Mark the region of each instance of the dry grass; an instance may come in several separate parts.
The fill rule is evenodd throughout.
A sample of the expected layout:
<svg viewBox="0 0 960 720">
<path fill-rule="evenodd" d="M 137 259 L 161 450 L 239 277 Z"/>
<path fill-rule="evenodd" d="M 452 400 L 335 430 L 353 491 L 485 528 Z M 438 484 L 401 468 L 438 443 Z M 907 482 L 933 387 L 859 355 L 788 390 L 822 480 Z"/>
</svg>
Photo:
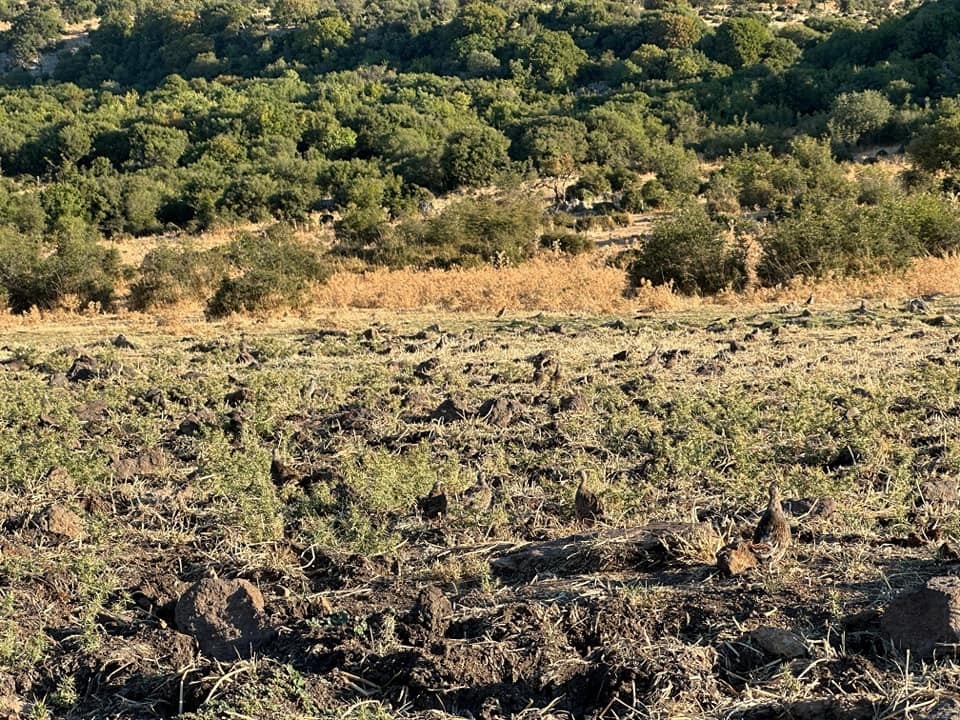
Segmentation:
<svg viewBox="0 0 960 720">
<path fill-rule="evenodd" d="M 311 301 L 315 307 L 404 309 L 437 308 L 452 311 L 488 312 L 497 310 L 614 313 L 636 309 L 661 310 L 688 310 L 706 306 L 747 307 L 804 300 L 812 293 L 820 302 L 839 303 L 860 299 L 893 299 L 932 294 L 960 294 L 960 257 L 918 259 L 907 272 L 865 278 L 812 281 L 799 280 L 784 287 L 752 289 L 743 293 L 726 293 L 710 298 L 685 297 L 664 286 L 639 288 L 630 299 L 624 295 L 628 280 L 624 271 L 606 266 L 599 255 L 571 258 L 542 257 L 519 267 L 419 271 L 415 270 L 375 270 L 363 273 L 339 272 L 312 294 Z"/>
<path fill-rule="evenodd" d="M 469 311 L 507 309 L 566 311 L 590 309 L 596 312 L 615 312 L 629 309 L 634 303 L 624 297 L 626 278 L 622 270 L 606 267 L 595 258 L 583 257 L 570 259 L 545 257 L 536 259 L 519 267 L 499 268 L 490 267 L 444 270 L 377 269 L 362 273 L 338 272 L 323 286 L 317 288 L 311 298 L 314 305 L 333 308 L 344 307 L 404 309 L 435 307 L 453 311 Z"/>
<path fill-rule="evenodd" d="M 335 273 L 325 285 L 316 286 L 300 310 L 280 309 L 246 318 L 235 317 L 222 322 L 228 327 L 283 323 L 285 319 L 325 319 L 341 325 L 347 310 L 358 311 L 366 323 L 372 310 L 434 313 L 439 310 L 485 316 L 503 309 L 510 313 L 540 312 L 617 314 L 641 311 L 688 311 L 713 308 L 757 308 L 803 301 L 813 294 L 818 306 L 841 305 L 862 300 L 900 302 L 905 298 L 929 295 L 960 295 L 960 256 L 918 259 L 907 272 L 852 279 L 798 280 L 786 286 L 725 293 L 705 298 L 683 296 L 664 286 L 643 286 L 627 297 L 628 281 L 625 271 L 605 265 L 606 253 L 600 252 L 573 258 L 547 254 L 521 266 L 504 268 L 487 267 L 445 270 L 375 269 L 362 272 L 343 270 Z M 0 328 L 35 327 L 42 324 L 101 326 L 108 317 L 130 324 L 185 329 L 205 324 L 202 303 L 187 302 L 145 315 L 124 310 L 107 317 L 89 309 L 66 308 L 15 316 L 0 311 Z M 206 242 L 217 243 L 212 236 Z"/>
</svg>

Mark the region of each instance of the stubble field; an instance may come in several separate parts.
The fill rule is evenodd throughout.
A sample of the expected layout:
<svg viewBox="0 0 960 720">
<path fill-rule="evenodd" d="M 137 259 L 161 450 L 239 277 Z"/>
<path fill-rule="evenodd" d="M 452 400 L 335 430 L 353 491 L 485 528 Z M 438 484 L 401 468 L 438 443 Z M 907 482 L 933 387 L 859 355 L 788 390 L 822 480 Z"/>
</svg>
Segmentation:
<svg viewBox="0 0 960 720">
<path fill-rule="evenodd" d="M 956 492 L 932 500 L 929 488 L 957 487 L 960 425 L 960 302 L 941 296 L 924 304 L 808 305 L 604 317 L 579 315 L 478 317 L 386 313 L 315 323 L 176 328 L 133 323 L 27 325 L 4 332 L 0 390 L 0 717 L 362 718 L 926 717 L 947 707 L 960 673 L 949 656 L 911 664 L 884 643 L 879 614 L 896 593 L 955 570 Z M 793 545 L 783 561 L 725 578 L 714 564 L 715 551 L 754 527 L 773 480 L 792 501 Z M 219 646 L 189 605 L 201 586 L 234 593 L 246 634 L 232 646 Z M 574 492 L 581 477 L 603 497 L 605 518 L 585 525 L 574 515 Z M 698 529 L 638 550 L 626 529 L 665 527 Z M 448 511 L 439 518 L 421 501 L 439 479 L 444 484 Z"/>
</svg>

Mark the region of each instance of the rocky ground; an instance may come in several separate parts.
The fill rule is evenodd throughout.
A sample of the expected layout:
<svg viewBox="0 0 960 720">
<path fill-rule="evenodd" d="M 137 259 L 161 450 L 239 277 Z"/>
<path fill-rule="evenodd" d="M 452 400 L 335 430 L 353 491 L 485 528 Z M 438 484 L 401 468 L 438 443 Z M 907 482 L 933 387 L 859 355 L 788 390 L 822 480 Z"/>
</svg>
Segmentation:
<svg viewBox="0 0 960 720">
<path fill-rule="evenodd" d="M 0 717 L 575 718 L 955 717 L 959 712 L 953 656 L 955 591 L 960 415 L 956 298 L 922 302 L 824 308 L 811 304 L 707 316 L 439 318 L 398 315 L 368 323 L 290 328 L 211 326 L 185 334 L 117 323 L 79 327 L 67 337 L 42 326 L 7 334 L 0 358 Z M 785 558 L 729 576 L 716 567 L 716 551 L 752 533 L 773 480 L 782 490 L 794 541 Z M 573 495 L 581 478 L 602 499 L 602 518 L 577 519 Z"/>
</svg>

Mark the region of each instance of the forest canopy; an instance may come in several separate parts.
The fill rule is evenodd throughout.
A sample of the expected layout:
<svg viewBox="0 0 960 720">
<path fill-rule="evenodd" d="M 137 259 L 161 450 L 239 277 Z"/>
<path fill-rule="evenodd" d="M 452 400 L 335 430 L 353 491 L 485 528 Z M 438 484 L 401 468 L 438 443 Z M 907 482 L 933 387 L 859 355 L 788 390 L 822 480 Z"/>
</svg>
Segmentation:
<svg viewBox="0 0 960 720">
<path fill-rule="evenodd" d="M 816 210 L 864 223 L 878 204 L 888 213 L 921 193 L 947 219 L 957 215 L 950 196 L 960 155 L 960 0 L 939 0 L 902 13 L 877 2 L 847 0 L 843 16 L 827 15 L 815 2 L 772 11 L 746 5 L 721 11 L 658 0 L 641 4 L 578 0 L 557 3 L 397 0 L 375 4 L 341 0 L 165 2 L 8 0 L 0 6 L 0 44 L 7 67 L 0 89 L 0 254 L 33 247 L 39 259 L 105 237 L 184 233 L 243 222 L 303 223 L 324 217 L 336 220 L 335 252 L 381 262 L 445 265 L 491 259 L 496 251 L 458 253 L 452 245 L 431 255 L 443 217 L 427 218 L 435 198 L 492 187 L 509 196 L 497 211 L 528 212 L 522 189 L 538 182 L 553 190 L 554 211 L 576 205 L 595 214 L 638 213 L 700 204 L 709 215 L 685 226 L 683 212 L 654 237 L 662 247 L 671 227 L 717 228 L 771 238 Z M 879 146 L 908 152 L 910 171 L 895 180 L 846 177 L 837 163 Z M 791 272 L 816 273 L 901 265 L 901 260 L 855 263 L 793 262 L 780 237 L 771 241 L 765 281 L 782 282 Z M 882 252 L 896 258 L 954 249 L 949 241 L 924 237 L 891 239 Z M 743 282 L 742 268 L 703 287 L 653 269 L 652 276 L 697 291 Z M 25 263 L 0 269 L 8 300 L 21 292 Z M 540 221 L 542 232 L 579 231 L 594 221 L 549 217 Z M 86 21 L 90 30 L 73 44 L 64 33 Z M 526 214 L 502 221 L 527 229 Z M 476 207 L 465 207 L 449 216 L 475 217 Z"/>
</svg>

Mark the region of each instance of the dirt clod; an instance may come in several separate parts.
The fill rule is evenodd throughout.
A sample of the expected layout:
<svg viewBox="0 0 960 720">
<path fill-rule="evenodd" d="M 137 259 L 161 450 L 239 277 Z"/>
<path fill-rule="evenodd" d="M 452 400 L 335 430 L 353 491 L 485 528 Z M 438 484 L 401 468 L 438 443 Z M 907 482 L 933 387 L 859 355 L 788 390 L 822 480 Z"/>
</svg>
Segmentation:
<svg viewBox="0 0 960 720">
<path fill-rule="evenodd" d="M 809 519 L 825 519 L 831 516 L 836 510 L 837 506 L 835 500 L 829 497 L 807 497 L 803 498 L 793 498 L 784 500 L 782 504 L 785 512 L 794 517 L 803 517 Z"/>
<path fill-rule="evenodd" d="M 903 651 L 908 650 L 916 657 L 928 658 L 933 655 L 938 643 L 955 643 L 960 641 L 960 576 L 941 576 L 930 579 L 925 587 L 904 593 L 892 601 L 881 618 L 881 628 L 895 648 Z"/>
<path fill-rule="evenodd" d="M 83 522 L 77 514 L 65 507 L 58 505 L 48 505 L 32 518 L 33 526 L 54 539 L 60 541 L 67 541 L 80 539 L 84 535 Z"/>
<path fill-rule="evenodd" d="M 418 625 L 426 634 L 426 639 L 433 640 L 442 638 L 450 624 L 452 616 L 452 605 L 450 601 L 438 587 L 432 586 L 422 590 L 409 616 L 410 623 Z"/>
<path fill-rule="evenodd" d="M 920 486 L 920 495 L 917 499 L 917 503 L 940 509 L 946 509 L 952 507 L 956 507 L 960 498 L 958 494 L 958 485 L 956 479 L 942 478 L 922 482 Z"/>
<path fill-rule="evenodd" d="M 757 628 L 750 633 L 750 639 L 769 655 L 783 659 L 790 659 L 807 656 L 808 651 L 806 644 L 801 637 L 794 633 L 784 629 L 768 626 L 762 626 Z"/>
<path fill-rule="evenodd" d="M 67 380 L 71 382 L 82 382 L 91 380 L 99 376 L 99 365 L 96 359 L 85 355 L 81 355 L 75 359 L 66 374 Z"/>
<path fill-rule="evenodd" d="M 454 398 L 447 398 L 436 408 L 430 416 L 430 419 L 444 424 L 456 422 L 466 418 L 467 414 Z"/>
<path fill-rule="evenodd" d="M 489 424 L 497 427 L 506 428 L 512 423 L 518 411 L 517 405 L 515 401 L 504 398 L 494 398 L 484 402 L 480 407 L 478 411 L 478 416 L 483 419 Z"/>
<path fill-rule="evenodd" d="M 176 625 L 181 631 L 194 637 L 202 653 L 214 659 L 225 661 L 248 657 L 272 638 L 273 633 L 267 626 L 264 611 L 264 600 L 260 591 L 246 579 L 230 579 L 204 578 L 193 585 L 180 597 L 175 610 Z"/>
<path fill-rule="evenodd" d="M 123 481 L 130 480 L 136 477 L 154 477 L 161 473 L 165 465 L 164 452 L 158 447 L 136 456 L 127 458 L 118 458 L 114 460 L 113 467 L 116 479 Z"/>
<path fill-rule="evenodd" d="M 722 573 L 729 576 L 735 576 L 740 575 L 759 565 L 758 559 L 747 543 L 739 542 L 725 547 L 717 553 L 717 564 Z"/>
</svg>

